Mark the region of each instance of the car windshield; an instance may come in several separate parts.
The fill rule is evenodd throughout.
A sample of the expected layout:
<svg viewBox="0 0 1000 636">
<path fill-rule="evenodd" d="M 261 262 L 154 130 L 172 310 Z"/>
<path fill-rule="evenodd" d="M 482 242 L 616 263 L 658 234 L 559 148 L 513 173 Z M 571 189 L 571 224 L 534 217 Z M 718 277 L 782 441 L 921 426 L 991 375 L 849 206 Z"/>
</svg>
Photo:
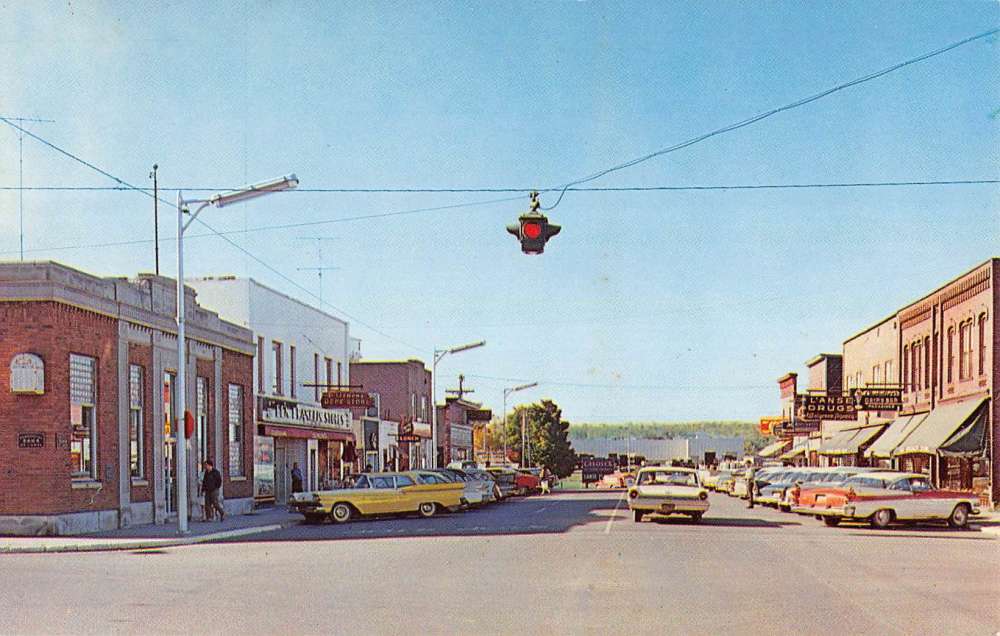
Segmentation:
<svg viewBox="0 0 1000 636">
<path fill-rule="evenodd" d="M 638 483 L 640 485 L 665 485 L 694 486 L 698 486 L 697 477 L 695 473 L 683 471 L 647 471 L 640 473 Z"/>
<path fill-rule="evenodd" d="M 368 477 L 365 475 L 360 475 L 356 480 L 352 488 L 359 489 L 366 489 L 370 487 L 369 484 Z"/>
</svg>

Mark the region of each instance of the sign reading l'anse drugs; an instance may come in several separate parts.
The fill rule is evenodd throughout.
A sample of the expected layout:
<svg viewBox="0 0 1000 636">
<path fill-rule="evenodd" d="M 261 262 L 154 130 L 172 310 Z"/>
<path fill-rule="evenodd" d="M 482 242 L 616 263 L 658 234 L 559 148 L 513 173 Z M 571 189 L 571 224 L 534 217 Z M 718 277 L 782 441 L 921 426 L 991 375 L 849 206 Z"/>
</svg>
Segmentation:
<svg viewBox="0 0 1000 636">
<path fill-rule="evenodd" d="M 10 389 L 13 394 L 30 394 L 39 395 L 44 394 L 44 362 L 40 356 L 29 353 L 20 353 L 13 357 L 10 364 Z"/>
</svg>

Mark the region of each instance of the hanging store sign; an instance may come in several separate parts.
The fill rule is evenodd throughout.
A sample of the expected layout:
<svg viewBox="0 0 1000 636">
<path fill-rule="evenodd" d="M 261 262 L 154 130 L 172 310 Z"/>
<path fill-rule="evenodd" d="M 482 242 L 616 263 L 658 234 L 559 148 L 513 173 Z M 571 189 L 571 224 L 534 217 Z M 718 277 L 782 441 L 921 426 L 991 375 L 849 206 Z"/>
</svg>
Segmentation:
<svg viewBox="0 0 1000 636">
<path fill-rule="evenodd" d="M 420 442 L 422 438 L 416 435 L 410 434 L 402 434 L 397 437 L 397 443 L 416 443 Z"/>
<path fill-rule="evenodd" d="M 368 408 L 374 405 L 374 399 L 368 393 L 356 391 L 350 391 L 328 390 L 321 396 L 321 404 L 324 409 L 353 408 Z"/>
<path fill-rule="evenodd" d="M 864 411 L 899 410 L 902 406 L 902 388 L 874 388 L 866 387 L 854 390 L 854 398 L 856 409 Z"/>
<path fill-rule="evenodd" d="M 39 395 L 44 394 L 44 362 L 40 356 L 29 353 L 21 353 L 13 356 L 10 365 L 10 389 L 12 393 Z"/>
<path fill-rule="evenodd" d="M 783 416 L 767 416 L 760 418 L 759 427 L 760 433 L 765 436 L 774 434 L 774 429 L 787 421 Z"/>
<path fill-rule="evenodd" d="M 258 418 L 261 422 L 313 428 L 340 430 L 350 430 L 352 418 L 349 409 L 325 409 L 301 404 L 295 401 L 262 396 L 258 398 Z"/>
<path fill-rule="evenodd" d="M 809 420 L 857 420 L 857 412 L 853 394 L 807 394 L 798 396 L 800 417 Z"/>
</svg>

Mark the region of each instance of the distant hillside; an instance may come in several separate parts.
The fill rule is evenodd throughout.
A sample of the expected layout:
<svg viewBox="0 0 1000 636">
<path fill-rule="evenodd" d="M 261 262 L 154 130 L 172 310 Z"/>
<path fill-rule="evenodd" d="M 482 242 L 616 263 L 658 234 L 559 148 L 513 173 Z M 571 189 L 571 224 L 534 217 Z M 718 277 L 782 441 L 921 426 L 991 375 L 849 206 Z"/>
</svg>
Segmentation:
<svg viewBox="0 0 1000 636">
<path fill-rule="evenodd" d="M 746 452 L 753 452 L 767 444 L 768 440 L 761 435 L 757 422 L 733 421 L 694 421 L 690 422 L 640 422 L 571 424 L 569 428 L 570 439 L 604 439 L 625 437 L 627 433 L 634 437 L 659 438 L 692 437 L 699 433 L 707 435 L 724 437 L 743 436 Z"/>
</svg>

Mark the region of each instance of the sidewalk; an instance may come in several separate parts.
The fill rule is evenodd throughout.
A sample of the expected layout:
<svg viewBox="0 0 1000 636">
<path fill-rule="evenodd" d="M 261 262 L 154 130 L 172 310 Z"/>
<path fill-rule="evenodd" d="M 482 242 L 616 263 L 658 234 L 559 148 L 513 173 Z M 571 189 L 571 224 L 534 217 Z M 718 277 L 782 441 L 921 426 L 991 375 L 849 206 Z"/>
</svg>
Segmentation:
<svg viewBox="0 0 1000 636">
<path fill-rule="evenodd" d="M 1000 536 L 1000 511 L 996 511 L 982 510 L 980 514 L 969 519 L 969 527 L 973 529 L 978 529 L 984 533 Z"/>
<path fill-rule="evenodd" d="M 129 550 L 160 548 L 194 544 L 270 532 L 301 522 L 301 516 L 286 511 L 283 507 L 259 509 L 248 515 L 227 516 L 224 522 L 204 522 L 192 519 L 189 523 L 189 533 L 184 536 L 178 535 L 176 522 L 170 524 L 146 525 L 85 535 L 30 537 L 0 537 L 0 554 L 13 553 L 75 552 Z"/>
</svg>

